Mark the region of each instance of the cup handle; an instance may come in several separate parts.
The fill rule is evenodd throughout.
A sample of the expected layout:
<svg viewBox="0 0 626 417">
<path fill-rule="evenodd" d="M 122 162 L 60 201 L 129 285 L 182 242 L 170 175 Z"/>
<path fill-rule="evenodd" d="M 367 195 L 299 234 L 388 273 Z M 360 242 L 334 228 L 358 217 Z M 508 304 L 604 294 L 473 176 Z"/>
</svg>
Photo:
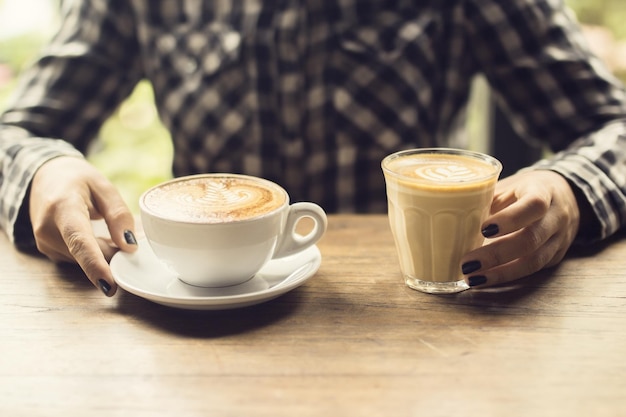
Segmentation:
<svg viewBox="0 0 626 417">
<path fill-rule="evenodd" d="M 290 205 L 284 230 L 280 236 L 272 258 L 279 258 L 291 255 L 301 251 L 316 243 L 322 237 L 326 230 L 327 226 L 327 217 L 323 209 L 316 204 L 309 202 L 300 202 Z M 313 229 L 304 236 L 296 233 L 296 227 L 300 220 L 307 217 L 313 220 L 314 224 Z"/>
</svg>

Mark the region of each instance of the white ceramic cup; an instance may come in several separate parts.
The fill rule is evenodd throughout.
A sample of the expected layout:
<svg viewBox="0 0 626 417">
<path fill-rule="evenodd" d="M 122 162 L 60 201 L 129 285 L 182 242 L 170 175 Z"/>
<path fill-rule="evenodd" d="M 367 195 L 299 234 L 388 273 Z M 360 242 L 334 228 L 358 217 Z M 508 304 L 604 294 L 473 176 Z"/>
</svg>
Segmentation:
<svg viewBox="0 0 626 417">
<path fill-rule="evenodd" d="M 142 194 L 139 203 L 141 218 L 146 237 L 156 256 L 185 282 L 191 285 L 206 287 L 220 287 L 240 284 L 250 279 L 270 260 L 298 253 L 316 243 L 324 235 L 327 225 L 327 216 L 319 205 L 309 202 L 301 202 L 290 204 L 287 192 L 277 184 L 261 178 L 243 175 L 218 173 L 220 174 L 203 174 L 177 178 L 151 188 Z M 296 234 L 296 225 L 304 218 L 311 218 L 314 225 L 306 235 Z"/>
</svg>

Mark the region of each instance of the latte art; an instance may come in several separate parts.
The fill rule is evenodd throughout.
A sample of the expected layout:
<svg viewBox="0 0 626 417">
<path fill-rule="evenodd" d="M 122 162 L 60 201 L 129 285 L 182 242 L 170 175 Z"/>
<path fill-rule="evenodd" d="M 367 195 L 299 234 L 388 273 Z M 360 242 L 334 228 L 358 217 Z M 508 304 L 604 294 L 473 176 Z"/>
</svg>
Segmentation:
<svg viewBox="0 0 626 417">
<path fill-rule="evenodd" d="M 494 166 L 481 160 L 464 157 L 457 155 L 448 155 L 430 154 L 426 153 L 424 154 L 414 155 L 397 158 L 388 162 L 388 167 L 397 174 L 411 181 L 417 181 L 425 186 L 432 185 L 448 185 L 452 186 L 473 183 L 491 177 L 495 170 Z"/>
<path fill-rule="evenodd" d="M 452 165 L 448 165 L 439 167 L 433 166 L 426 166 L 418 167 L 414 172 L 416 177 L 422 178 L 426 180 L 439 181 L 465 181 L 477 178 L 480 174 L 475 171 L 470 169 L 466 166 Z"/>
<path fill-rule="evenodd" d="M 283 191 L 267 181 L 231 176 L 207 176 L 171 182 L 155 188 L 144 196 L 144 204 L 149 210 L 162 217 L 177 221 L 205 223 L 217 223 L 248 219 L 274 211 L 285 203 L 286 197 Z"/>
<path fill-rule="evenodd" d="M 207 182 L 198 187 L 198 184 L 187 184 L 182 194 L 177 190 L 172 197 L 179 200 L 178 202 L 189 208 L 194 207 L 197 209 L 206 209 L 206 207 L 212 207 L 215 211 L 234 210 L 240 209 L 251 203 L 265 199 L 266 190 L 252 187 L 248 184 L 233 183 L 229 181 L 230 185 L 224 182 Z M 187 191 L 186 195 L 184 191 Z"/>
</svg>

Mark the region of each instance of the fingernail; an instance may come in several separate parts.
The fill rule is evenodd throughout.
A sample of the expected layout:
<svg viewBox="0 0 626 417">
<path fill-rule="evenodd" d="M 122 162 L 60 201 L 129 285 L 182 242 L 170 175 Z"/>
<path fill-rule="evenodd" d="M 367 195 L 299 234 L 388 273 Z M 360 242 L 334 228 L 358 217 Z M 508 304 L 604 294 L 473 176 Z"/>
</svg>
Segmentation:
<svg viewBox="0 0 626 417">
<path fill-rule="evenodd" d="M 481 230 L 482 235 L 485 237 L 490 237 L 495 235 L 499 232 L 499 228 L 498 225 L 494 224 L 490 224 Z"/>
<path fill-rule="evenodd" d="M 111 287 L 109 283 L 103 279 L 99 279 L 98 282 L 98 286 L 99 286 L 101 291 L 108 297 L 111 290 Z"/>
<path fill-rule="evenodd" d="M 472 287 L 484 284 L 487 282 L 487 278 L 482 275 L 478 275 L 476 276 L 469 277 L 468 282 L 468 286 Z"/>
<path fill-rule="evenodd" d="M 125 230 L 124 232 L 124 236 L 126 243 L 133 245 L 136 245 L 137 243 L 135 236 L 131 230 Z"/>
<path fill-rule="evenodd" d="M 463 264 L 462 267 L 462 272 L 464 275 L 472 273 L 480 269 L 481 265 L 480 261 L 474 260 L 473 261 L 469 261 Z"/>
</svg>

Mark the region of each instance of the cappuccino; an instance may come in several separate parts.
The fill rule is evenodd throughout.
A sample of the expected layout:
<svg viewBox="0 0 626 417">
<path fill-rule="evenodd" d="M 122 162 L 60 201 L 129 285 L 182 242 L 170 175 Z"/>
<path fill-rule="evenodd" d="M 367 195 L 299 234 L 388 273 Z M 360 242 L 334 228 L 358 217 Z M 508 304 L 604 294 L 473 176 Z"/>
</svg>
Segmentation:
<svg viewBox="0 0 626 417">
<path fill-rule="evenodd" d="M 198 223 L 220 223 L 244 220 L 254 218 L 275 211 L 286 204 L 287 196 L 283 189 L 268 181 L 262 179 L 245 176 L 211 174 L 189 177 L 183 177 L 155 187 L 145 194 L 143 198 L 143 203 L 146 209 L 158 216 L 166 219 L 183 222 Z"/>
<path fill-rule="evenodd" d="M 384 159 L 382 165 L 386 181 L 389 219 L 405 281 L 410 287 L 427 292 L 456 292 L 467 288 L 460 270 L 460 260 L 465 253 L 480 246 L 484 240 L 479 230 L 489 211 L 497 179 L 502 165 L 492 157 L 474 152 L 449 149 L 422 149 L 396 153 Z"/>
<path fill-rule="evenodd" d="M 139 201 L 143 229 L 150 246 L 158 259 L 184 282 L 193 286 L 214 287 L 238 285 L 250 279 L 271 260 L 296 254 L 315 244 L 324 234 L 327 224 L 326 215 L 322 208 L 311 202 L 298 202 L 290 205 L 288 193 L 277 184 L 261 178 L 236 174 L 203 174 L 174 179 L 156 186 L 143 193 Z M 314 223 L 312 229 L 304 235 L 297 233 L 296 226 L 301 220 L 306 218 Z"/>
</svg>

